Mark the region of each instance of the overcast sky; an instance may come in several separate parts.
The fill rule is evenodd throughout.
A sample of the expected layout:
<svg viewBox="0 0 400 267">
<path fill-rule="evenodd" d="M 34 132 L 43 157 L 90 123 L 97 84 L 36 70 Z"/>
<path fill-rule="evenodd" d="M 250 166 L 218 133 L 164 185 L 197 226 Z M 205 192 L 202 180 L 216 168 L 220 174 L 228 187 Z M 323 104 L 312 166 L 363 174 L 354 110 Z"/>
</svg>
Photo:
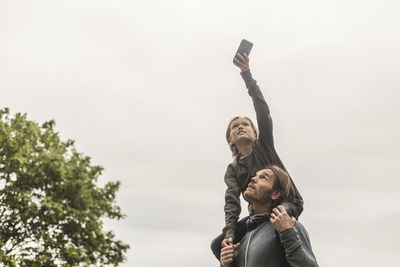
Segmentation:
<svg viewBox="0 0 400 267">
<path fill-rule="evenodd" d="M 0 7 L 0 107 L 10 107 L 12 113 L 26 112 L 31 120 L 39 122 L 55 119 L 62 139 L 75 139 L 78 150 L 92 157 L 93 163 L 102 165 L 106 169 L 100 183 L 119 179 L 122 183 L 117 200 L 127 218 L 119 222 L 107 221 L 106 229 L 113 229 L 118 238 L 131 245 L 125 266 L 150 267 L 203 266 L 219 266 L 209 248 L 210 241 L 219 234 L 224 224 L 223 208 L 225 187 L 223 176 L 227 165 L 232 159 L 224 135 L 229 118 L 239 115 L 255 116 L 251 101 L 232 58 L 243 37 L 255 43 L 250 58 L 250 67 L 270 106 L 273 120 L 276 148 L 306 202 L 300 219 L 309 232 L 314 251 L 321 267 L 355 267 L 398 266 L 400 205 L 399 185 L 400 157 L 399 135 L 400 93 L 400 5 L 399 1 L 339 0 L 235 1 L 188 0 L 106 1 L 99 0 L 31 1 L 1 0 Z"/>
</svg>

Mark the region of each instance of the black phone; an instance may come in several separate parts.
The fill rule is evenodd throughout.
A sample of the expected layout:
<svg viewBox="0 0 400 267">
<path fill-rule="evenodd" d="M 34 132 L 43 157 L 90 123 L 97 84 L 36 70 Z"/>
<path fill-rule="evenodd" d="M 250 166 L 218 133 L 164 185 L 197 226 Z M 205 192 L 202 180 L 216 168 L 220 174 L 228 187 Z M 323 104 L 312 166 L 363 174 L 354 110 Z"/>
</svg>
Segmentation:
<svg viewBox="0 0 400 267">
<path fill-rule="evenodd" d="M 243 38 L 238 49 L 236 53 L 235 54 L 235 58 L 238 52 L 240 54 L 243 56 L 243 54 L 246 54 L 248 57 L 253 46 L 253 43 L 250 42 L 244 39 Z"/>
</svg>

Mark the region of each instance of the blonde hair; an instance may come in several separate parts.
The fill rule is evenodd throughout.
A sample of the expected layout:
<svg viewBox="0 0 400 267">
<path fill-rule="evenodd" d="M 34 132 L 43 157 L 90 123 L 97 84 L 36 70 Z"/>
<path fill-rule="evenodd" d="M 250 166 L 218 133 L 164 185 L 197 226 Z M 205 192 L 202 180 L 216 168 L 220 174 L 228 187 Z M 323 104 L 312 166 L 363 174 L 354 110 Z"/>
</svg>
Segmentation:
<svg viewBox="0 0 400 267">
<path fill-rule="evenodd" d="M 236 119 L 240 119 L 239 118 L 248 120 L 253 130 L 254 130 L 255 136 L 257 139 L 259 133 L 257 128 L 254 124 L 251 119 L 245 116 L 244 117 L 236 116 L 237 117 L 233 117 L 229 122 L 226 132 L 226 139 L 231 151 L 232 151 L 232 155 L 233 157 L 237 157 L 239 154 L 239 152 L 235 145 L 236 144 L 230 143 L 231 133 L 231 125 Z"/>
<path fill-rule="evenodd" d="M 264 168 L 265 169 L 269 169 L 273 172 L 275 176 L 275 179 L 272 190 L 280 192 L 280 196 L 277 202 L 293 202 L 295 199 L 295 190 L 291 181 L 289 174 L 284 170 L 278 166 L 276 165 L 270 165 Z"/>
</svg>

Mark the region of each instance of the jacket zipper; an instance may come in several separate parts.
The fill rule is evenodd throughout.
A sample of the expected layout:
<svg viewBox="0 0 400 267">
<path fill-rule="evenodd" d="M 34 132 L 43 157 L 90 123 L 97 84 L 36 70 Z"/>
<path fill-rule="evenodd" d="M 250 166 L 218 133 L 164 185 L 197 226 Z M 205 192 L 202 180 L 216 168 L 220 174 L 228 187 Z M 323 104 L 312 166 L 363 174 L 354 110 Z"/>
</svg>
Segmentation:
<svg viewBox="0 0 400 267">
<path fill-rule="evenodd" d="M 247 267 L 248 252 L 249 244 L 250 244 L 253 231 L 251 231 L 249 235 L 248 243 L 247 244 L 245 254 L 245 267 Z"/>
</svg>

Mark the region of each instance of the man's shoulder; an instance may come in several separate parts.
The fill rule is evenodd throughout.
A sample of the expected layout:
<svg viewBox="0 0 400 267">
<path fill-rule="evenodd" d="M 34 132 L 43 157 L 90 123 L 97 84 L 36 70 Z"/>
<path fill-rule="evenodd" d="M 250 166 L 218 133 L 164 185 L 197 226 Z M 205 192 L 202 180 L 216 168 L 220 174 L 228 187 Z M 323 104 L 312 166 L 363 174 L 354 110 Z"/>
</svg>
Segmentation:
<svg viewBox="0 0 400 267">
<path fill-rule="evenodd" d="M 280 232 L 280 236 L 285 239 L 291 237 L 289 236 L 295 237 L 299 237 L 302 239 L 304 238 L 309 239 L 309 236 L 307 231 L 303 224 L 301 222 L 297 221 L 294 227 L 289 228 Z"/>
<path fill-rule="evenodd" d="M 302 231 L 307 232 L 306 229 L 302 223 L 298 221 L 296 221 L 295 228 L 298 230 Z"/>
</svg>

